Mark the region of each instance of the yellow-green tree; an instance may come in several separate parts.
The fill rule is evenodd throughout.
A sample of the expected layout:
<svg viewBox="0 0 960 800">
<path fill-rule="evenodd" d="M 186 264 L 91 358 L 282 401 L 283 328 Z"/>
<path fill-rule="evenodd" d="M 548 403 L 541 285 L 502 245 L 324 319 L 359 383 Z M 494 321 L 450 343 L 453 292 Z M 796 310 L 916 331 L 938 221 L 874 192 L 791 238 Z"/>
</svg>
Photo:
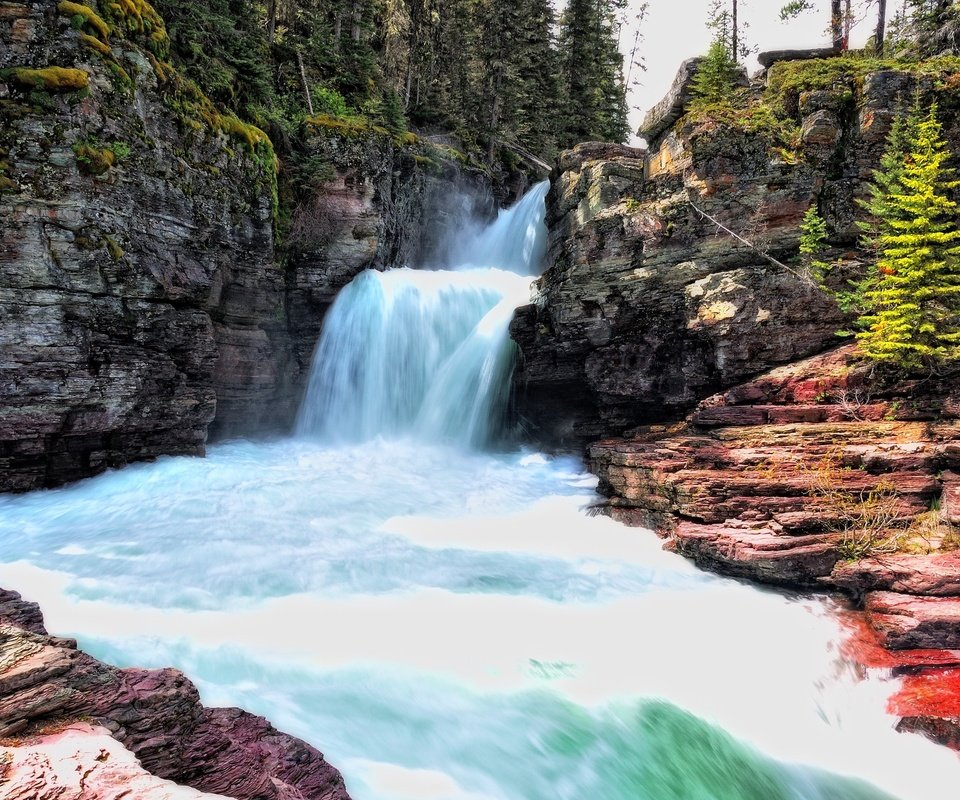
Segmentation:
<svg viewBox="0 0 960 800">
<path fill-rule="evenodd" d="M 873 360 L 912 370 L 960 359 L 960 233 L 957 203 L 948 196 L 950 191 L 960 185 L 947 165 L 949 155 L 934 104 L 925 115 L 915 108 L 909 117 L 895 125 L 882 164 L 875 176 L 870 198 L 862 204 L 874 218 L 869 231 L 869 242 L 878 256 L 872 271 L 858 288 L 862 331 L 857 335 L 862 353 Z"/>
</svg>

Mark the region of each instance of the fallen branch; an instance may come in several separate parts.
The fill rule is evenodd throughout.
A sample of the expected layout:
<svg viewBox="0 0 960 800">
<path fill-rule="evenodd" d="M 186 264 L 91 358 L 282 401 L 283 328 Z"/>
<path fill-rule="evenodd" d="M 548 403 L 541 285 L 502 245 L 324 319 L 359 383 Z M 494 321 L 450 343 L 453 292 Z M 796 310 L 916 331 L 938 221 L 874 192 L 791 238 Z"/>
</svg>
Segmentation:
<svg viewBox="0 0 960 800">
<path fill-rule="evenodd" d="M 811 287 L 819 288 L 815 281 L 808 275 L 799 272 L 772 256 L 729 228 L 688 199 L 688 204 L 703 218 L 715 225 L 721 230 L 739 242 L 743 244 L 774 265 L 797 277 L 803 283 Z"/>
</svg>

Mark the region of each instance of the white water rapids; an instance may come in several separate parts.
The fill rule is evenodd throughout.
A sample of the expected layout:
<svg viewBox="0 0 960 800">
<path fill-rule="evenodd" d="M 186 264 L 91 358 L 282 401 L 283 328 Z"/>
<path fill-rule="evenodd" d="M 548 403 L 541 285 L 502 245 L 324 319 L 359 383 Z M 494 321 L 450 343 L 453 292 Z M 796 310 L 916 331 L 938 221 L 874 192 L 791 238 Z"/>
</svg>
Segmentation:
<svg viewBox="0 0 960 800">
<path fill-rule="evenodd" d="M 577 462 L 524 451 L 495 452 L 480 445 L 496 437 L 512 352 L 506 329 L 512 307 L 527 298 L 527 275 L 542 252 L 542 186 L 539 199 L 500 216 L 497 246 L 483 251 L 472 237 L 460 271 L 365 273 L 343 292 L 327 321 L 297 437 L 270 443 L 231 442 L 212 447 L 207 459 L 169 458 L 120 470 L 66 488 L 0 498 L 0 583 L 42 603 L 51 631 L 74 636 L 94 655 L 120 665 L 179 666 L 199 684 L 205 703 L 243 706 L 317 745 L 343 773 L 355 800 L 863 800 L 890 797 L 918 800 L 952 796 L 960 776 L 956 755 L 919 737 L 897 734 L 883 708 L 896 683 L 876 674 L 864 679 L 836 652 L 840 631 L 829 600 L 785 597 L 697 571 L 681 557 L 662 552 L 657 537 L 584 512 L 595 500 L 594 481 Z M 532 240 L 529 254 L 500 271 L 488 259 Z"/>
</svg>

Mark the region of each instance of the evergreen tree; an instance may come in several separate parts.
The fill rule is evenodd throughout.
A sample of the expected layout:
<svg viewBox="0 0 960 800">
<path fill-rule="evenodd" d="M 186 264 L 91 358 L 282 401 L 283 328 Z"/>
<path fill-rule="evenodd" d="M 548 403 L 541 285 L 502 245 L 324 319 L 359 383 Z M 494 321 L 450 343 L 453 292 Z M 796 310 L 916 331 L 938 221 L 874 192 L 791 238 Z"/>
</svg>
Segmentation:
<svg viewBox="0 0 960 800">
<path fill-rule="evenodd" d="M 629 134 L 626 92 L 623 76 L 623 58 L 618 46 L 616 13 L 625 5 L 621 0 L 570 0 L 562 19 L 560 43 L 564 82 L 565 118 L 559 141 L 564 148 L 586 140 L 625 141 Z"/>
<path fill-rule="evenodd" d="M 948 154 L 934 105 L 925 116 L 915 109 L 907 120 L 894 128 L 886 155 L 875 177 L 871 198 L 863 204 L 876 219 L 870 240 L 878 255 L 874 270 L 859 287 L 859 298 L 863 312 L 860 322 L 865 329 L 857 336 L 863 353 L 871 359 L 911 369 L 960 358 L 960 234 L 957 203 L 947 195 L 960 184 L 946 165 Z"/>
<path fill-rule="evenodd" d="M 737 66 L 733 59 L 723 34 L 718 32 L 712 43 L 707 55 L 699 64 L 691 85 L 691 94 L 693 99 L 690 105 L 692 111 L 719 104 L 729 103 L 733 96 L 737 72 Z"/>
</svg>

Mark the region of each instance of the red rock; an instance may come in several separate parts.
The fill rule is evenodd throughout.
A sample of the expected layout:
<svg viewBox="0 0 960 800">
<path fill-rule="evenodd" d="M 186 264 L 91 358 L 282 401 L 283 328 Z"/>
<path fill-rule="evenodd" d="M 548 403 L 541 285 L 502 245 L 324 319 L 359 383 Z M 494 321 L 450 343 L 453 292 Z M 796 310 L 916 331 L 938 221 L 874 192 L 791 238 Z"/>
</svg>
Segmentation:
<svg viewBox="0 0 960 800">
<path fill-rule="evenodd" d="M 84 723 L 75 723 L 62 731 L 32 738 L 16 746 L 0 746 L 0 764 L 4 764 L 2 783 L 3 797 L 7 800 L 158 800 L 223 800 L 223 796 L 207 794 L 159 778 L 145 771 L 134 755 L 104 729 Z"/>
<path fill-rule="evenodd" d="M 960 525 L 960 475 L 952 471 L 947 471 L 942 474 L 943 488 L 943 492 L 941 500 L 941 512 L 945 520 L 952 525 Z"/>
<path fill-rule="evenodd" d="M 871 592 L 866 596 L 865 605 L 868 621 L 877 630 L 883 644 L 890 649 L 960 649 L 960 598 L 920 597 L 889 592 Z"/>
<path fill-rule="evenodd" d="M 960 596 L 960 553 L 953 552 L 926 556 L 892 554 L 838 565 L 831 576 L 830 582 L 834 585 L 858 593 L 879 590 L 914 595 L 943 596 Z"/>
<path fill-rule="evenodd" d="M 196 687 L 178 670 L 115 669 L 77 650 L 73 640 L 60 639 L 9 624 L 0 624 L 0 736 L 26 733 L 51 721 L 91 719 L 104 727 L 139 759 L 144 769 L 155 775 L 208 792 L 227 793 L 238 800 L 349 800 L 340 773 L 325 761 L 321 753 L 304 742 L 275 730 L 267 720 L 237 709 L 207 709 L 201 705 Z M 34 605 L 13 599 L 9 592 L 4 607 L 5 619 L 24 619 L 42 632 L 42 622 Z"/>
<path fill-rule="evenodd" d="M 838 558 L 836 551 L 836 537 L 832 535 L 808 536 L 785 536 L 772 532 L 769 528 L 726 525 L 700 525 L 684 521 L 679 523 L 673 533 L 672 547 L 678 552 L 691 558 L 699 564 L 723 573 L 748 578 L 765 583 L 793 586 L 815 585 L 818 578 L 829 575 Z"/>
<path fill-rule="evenodd" d="M 845 657 L 868 668 L 889 669 L 900 672 L 926 667 L 945 668 L 960 668 L 960 650 L 927 649 L 909 650 L 889 650 L 884 646 L 878 633 L 870 625 L 863 613 L 851 611 L 841 614 L 840 619 L 846 634 L 840 649 Z"/>
</svg>

